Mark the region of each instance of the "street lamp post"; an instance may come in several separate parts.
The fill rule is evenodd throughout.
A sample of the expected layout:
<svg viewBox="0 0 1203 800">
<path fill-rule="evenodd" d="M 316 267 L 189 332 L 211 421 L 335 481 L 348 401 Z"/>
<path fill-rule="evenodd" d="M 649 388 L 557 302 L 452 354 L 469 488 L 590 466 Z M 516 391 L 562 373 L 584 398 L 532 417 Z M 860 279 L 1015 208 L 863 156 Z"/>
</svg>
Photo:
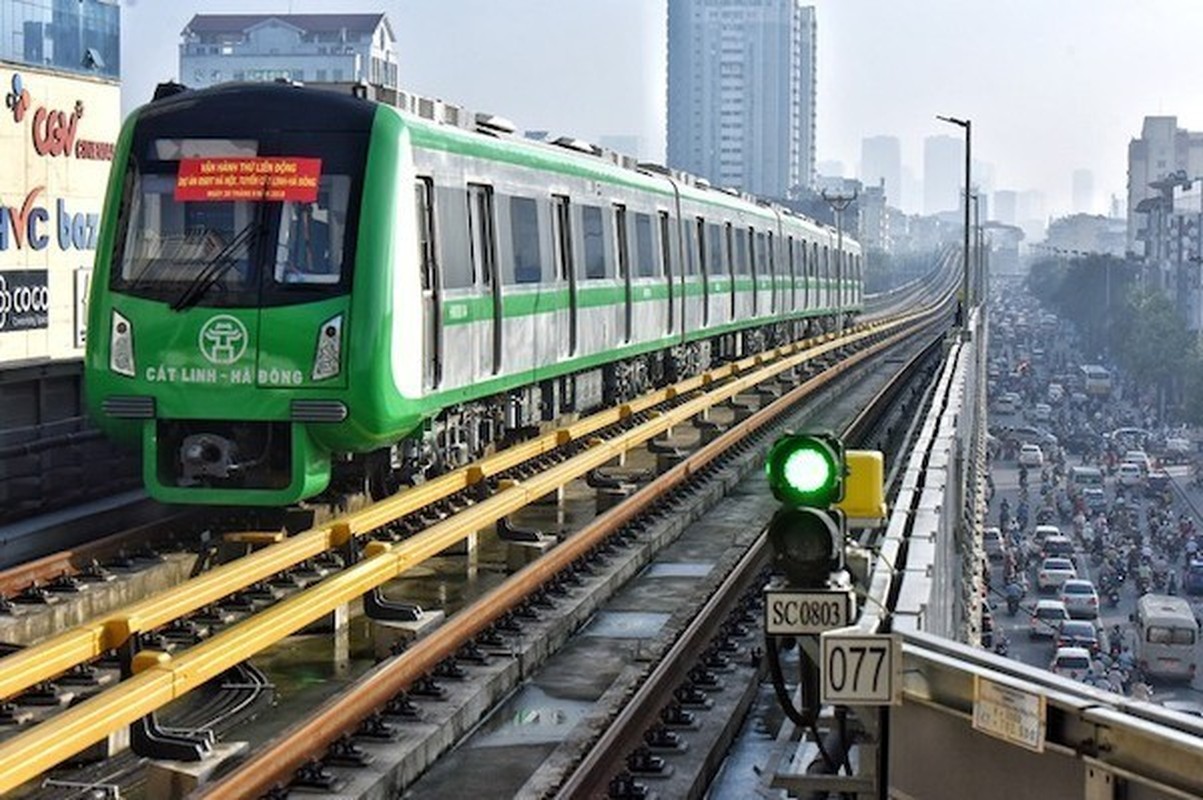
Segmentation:
<svg viewBox="0 0 1203 800">
<path fill-rule="evenodd" d="M 829 195 L 825 189 L 821 193 L 821 197 L 829 204 L 835 215 L 837 231 L 837 286 L 836 291 L 837 325 L 842 331 L 843 325 L 843 318 L 844 266 L 844 254 L 842 246 L 842 221 L 843 213 L 849 205 L 857 199 L 858 192 L 854 190 L 851 195 L 837 194 Z"/>
<path fill-rule="evenodd" d="M 936 115 L 937 119 L 961 127 L 965 133 L 965 165 L 964 188 L 964 228 L 963 261 L 964 272 L 962 284 L 962 325 L 967 323 L 970 300 L 969 294 L 970 246 L 970 231 L 969 204 L 971 180 L 971 120 L 946 116 Z"/>
</svg>

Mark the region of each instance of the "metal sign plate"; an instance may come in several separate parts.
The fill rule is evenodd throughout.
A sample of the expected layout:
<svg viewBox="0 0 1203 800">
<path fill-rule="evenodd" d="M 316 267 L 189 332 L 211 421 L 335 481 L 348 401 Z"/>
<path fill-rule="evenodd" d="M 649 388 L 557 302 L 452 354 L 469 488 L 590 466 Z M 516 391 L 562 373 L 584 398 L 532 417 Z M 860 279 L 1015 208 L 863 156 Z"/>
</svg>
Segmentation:
<svg viewBox="0 0 1203 800">
<path fill-rule="evenodd" d="M 815 634 L 851 625 L 854 606 L 853 593 L 849 590 L 819 590 L 797 591 L 766 590 L 764 594 L 765 602 L 765 631 L 771 635 L 798 635 Z"/>
<path fill-rule="evenodd" d="M 1046 696 L 1023 690 L 975 675 L 973 715 L 972 725 L 974 729 L 1035 752 L 1043 752 L 1046 732 Z"/>
<path fill-rule="evenodd" d="M 821 684 L 820 699 L 823 704 L 852 705 L 896 705 L 902 703 L 902 654 L 901 639 L 893 634 L 868 635 L 837 630 L 821 634 L 820 661 Z"/>
</svg>

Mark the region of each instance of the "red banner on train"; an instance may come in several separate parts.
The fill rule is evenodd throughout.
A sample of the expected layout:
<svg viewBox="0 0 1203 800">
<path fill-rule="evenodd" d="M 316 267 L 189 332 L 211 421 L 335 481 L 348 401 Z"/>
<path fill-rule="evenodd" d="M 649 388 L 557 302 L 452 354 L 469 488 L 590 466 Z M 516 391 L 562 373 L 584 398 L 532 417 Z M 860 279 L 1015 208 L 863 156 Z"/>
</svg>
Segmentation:
<svg viewBox="0 0 1203 800">
<path fill-rule="evenodd" d="M 227 201 L 271 201 L 316 202 L 321 171 L 321 158 L 277 157 L 215 157 L 211 158 L 185 158 L 180 160 L 174 198 L 177 202 L 192 201 L 214 202 Z"/>
</svg>

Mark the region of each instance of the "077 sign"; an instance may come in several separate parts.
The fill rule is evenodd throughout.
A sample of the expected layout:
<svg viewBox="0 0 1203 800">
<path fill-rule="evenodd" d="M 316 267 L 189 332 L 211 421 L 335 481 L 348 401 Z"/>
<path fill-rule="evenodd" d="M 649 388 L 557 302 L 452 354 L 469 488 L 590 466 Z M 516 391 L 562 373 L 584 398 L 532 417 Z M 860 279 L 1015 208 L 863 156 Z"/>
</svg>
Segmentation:
<svg viewBox="0 0 1203 800">
<path fill-rule="evenodd" d="M 859 634 L 853 628 L 828 632 L 821 634 L 820 657 L 821 689 L 820 696 L 822 704 L 849 705 L 895 705 L 902 703 L 902 654 L 901 639 L 893 634 L 873 635 Z"/>
</svg>

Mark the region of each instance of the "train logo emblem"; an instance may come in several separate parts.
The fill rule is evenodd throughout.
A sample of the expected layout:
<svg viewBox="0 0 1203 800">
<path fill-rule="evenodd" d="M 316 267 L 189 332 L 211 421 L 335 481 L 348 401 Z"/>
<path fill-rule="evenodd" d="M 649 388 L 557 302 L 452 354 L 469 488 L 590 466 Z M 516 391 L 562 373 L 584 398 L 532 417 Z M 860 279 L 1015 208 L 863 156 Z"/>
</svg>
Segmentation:
<svg viewBox="0 0 1203 800">
<path fill-rule="evenodd" d="M 249 338 L 245 327 L 242 322 L 230 315 L 222 314 L 213 317 L 206 322 L 201 329 L 198 340 L 201 353 L 211 363 L 219 365 L 228 365 L 237 362 L 245 352 Z"/>
</svg>

